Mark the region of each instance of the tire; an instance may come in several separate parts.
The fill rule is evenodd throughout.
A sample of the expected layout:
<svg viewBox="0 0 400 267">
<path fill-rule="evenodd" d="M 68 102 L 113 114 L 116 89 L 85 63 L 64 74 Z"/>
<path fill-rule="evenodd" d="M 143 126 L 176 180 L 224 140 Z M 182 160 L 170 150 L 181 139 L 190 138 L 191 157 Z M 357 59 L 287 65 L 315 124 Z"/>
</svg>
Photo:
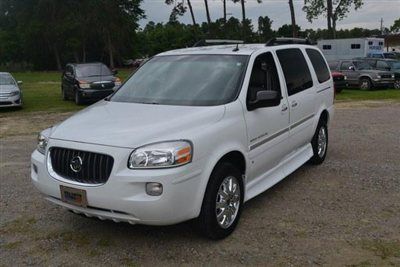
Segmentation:
<svg viewBox="0 0 400 267">
<path fill-rule="evenodd" d="M 396 89 L 400 89 L 400 80 L 396 80 L 394 83 L 394 88 Z"/>
<path fill-rule="evenodd" d="M 81 105 L 83 104 L 83 100 L 82 98 L 79 94 L 78 90 L 75 90 L 74 100 L 76 105 Z"/>
<path fill-rule="evenodd" d="M 66 101 L 69 100 L 69 99 L 66 93 L 64 88 L 61 88 L 62 100 Z"/>
<path fill-rule="evenodd" d="M 336 88 L 336 93 L 338 94 L 342 92 L 343 90 L 343 88 Z"/>
<path fill-rule="evenodd" d="M 244 190 L 242 178 L 242 174 L 232 163 L 224 162 L 217 165 L 211 174 L 204 197 L 201 210 L 200 215 L 197 219 L 197 225 L 202 234 L 211 239 L 215 240 L 222 239 L 230 235 L 236 227 L 240 218 L 243 204 L 244 194 Z M 228 200 L 223 201 L 225 194 Z M 217 203 L 222 207 L 217 209 Z"/>
<path fill-rule="evenodd" d="M 328 129 L 327 124 L 324 120 L 320 120 L 317 127 L 316 131 L 311 142 L 313 151 L 313 155 L 311 159 L 310 158 L 310 163 L 317 165 L 322 164 L 324 161 L 327 153 L 328 147 Z"/>
<path fill-rule="evenodd" d="M 372 88 L 372 84 L 370 79 L 368 78 L 361 78 L 359 82 L 359 88 L 362 90 L 370 90 Z"/>
</svg>

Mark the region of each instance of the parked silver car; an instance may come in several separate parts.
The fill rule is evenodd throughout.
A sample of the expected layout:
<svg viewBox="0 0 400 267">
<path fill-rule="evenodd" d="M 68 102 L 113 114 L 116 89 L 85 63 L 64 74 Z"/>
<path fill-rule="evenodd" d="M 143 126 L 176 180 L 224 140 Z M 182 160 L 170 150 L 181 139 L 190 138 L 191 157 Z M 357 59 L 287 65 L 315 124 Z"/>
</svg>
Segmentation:
<svg viewBox="0 0 400 267">
<path fill-rule="evenodd" d="M 19 85 L 23 83 L 20 81 L 16 82 L 16 81 L 9 72 L 0 72 L 0 107 L 21 107 L 22 105 L 22 92 L 19 86 Z"/>
</svg>

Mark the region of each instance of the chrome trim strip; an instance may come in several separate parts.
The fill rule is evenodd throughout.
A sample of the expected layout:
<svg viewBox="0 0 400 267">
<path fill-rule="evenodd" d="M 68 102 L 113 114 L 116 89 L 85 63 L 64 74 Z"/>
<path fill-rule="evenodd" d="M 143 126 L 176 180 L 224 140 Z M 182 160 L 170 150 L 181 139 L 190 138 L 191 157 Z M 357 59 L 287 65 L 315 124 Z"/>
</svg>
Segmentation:
<svg viewBox="0 0 400 267">
<path fill-rule="evenodd" d="M 329 87 L 324 88 L 317 91 L 317 93 L 319 93 L 325 91 L 329 89 L 331 89 L 330 85 Z"/>
<path fill-rule="evenodd" d="M 312 114 L 308 116 L 295 123 L 288 127 L 283 129 L 272 135 L 254 144 L 250 145 L 250 151 L 276 138 L 294 128 L 302 124 L 311 119 L 316 115 L 314 114 Z"/>
<path fill-rule="evenodd" d="M 250 146 L 250 150 L 253 150 L 258 147 L 279 136 L 289 131 L 289 127 L 286 128 L 262 140 L 257 143 L 254 144 Z"/>
<path fill-rule="evenodd" d="M 310 119 L 314 117 L 314 114 L 312 114 L 308 116 L 295 123 L 290 126 L 290 129 L 292 129 L 302 124 Z"/>
</svg>

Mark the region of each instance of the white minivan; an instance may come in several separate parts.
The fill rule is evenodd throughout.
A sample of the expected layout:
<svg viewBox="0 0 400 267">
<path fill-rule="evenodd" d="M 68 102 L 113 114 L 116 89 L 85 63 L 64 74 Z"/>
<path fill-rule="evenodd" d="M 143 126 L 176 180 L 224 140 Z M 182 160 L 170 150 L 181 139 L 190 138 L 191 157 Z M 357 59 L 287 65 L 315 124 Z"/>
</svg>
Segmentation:
<svg viewBox="0 0 400 267">
<path fill-rule="evenodd" d="M 128 222 L 132 224 L 169 225 L 196 218 L 197 224 L 204 234 L 213 239 L 225 238 L 235 229 L 245 202 L 266 190 L 309 161 L 318 165 L 324 161 L 328 145 L 328 125 L 332 118 L 334 94 L 333 83 L 326 61 L 317 47 L 294 43 L 282 44 L 278 42 L 267 44 L 216 45 L 183 49 L 166 52 L 154 56 L 138 70 L 111 96 L 77 113 L 63 122 L 39 133 L 37 149 L 32 154 L 31 178 L 34 184 L 44 195 L 46 199 L 76 213 L 96 218 Z"/>
</svg>

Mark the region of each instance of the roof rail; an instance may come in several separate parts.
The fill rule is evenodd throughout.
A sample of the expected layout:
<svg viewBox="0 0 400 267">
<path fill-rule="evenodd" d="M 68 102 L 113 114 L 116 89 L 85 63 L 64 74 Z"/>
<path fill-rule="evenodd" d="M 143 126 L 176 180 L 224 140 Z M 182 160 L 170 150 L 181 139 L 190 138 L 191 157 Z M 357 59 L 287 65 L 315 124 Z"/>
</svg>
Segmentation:
<svg viewBox="0 0 400 267">
<path fill-rule="evenodd" d="M 193 47 L 197 47 L 213 45 L 221 45 L 234 44 L 239 45 L 237 44 L 242 44 L 245 42 L 241 40 L 234 40 L 216 39 L 202 39 L 194 44 Z"/>
<path fill-rule="evenodd" d="M 315 43 L 308 39 L 296 38 L 271 38 L 266 44 L 266 46 L 287 45 L 285 44 L 301 44 L 310 45 L 314 45 Z"/>
</svg>

